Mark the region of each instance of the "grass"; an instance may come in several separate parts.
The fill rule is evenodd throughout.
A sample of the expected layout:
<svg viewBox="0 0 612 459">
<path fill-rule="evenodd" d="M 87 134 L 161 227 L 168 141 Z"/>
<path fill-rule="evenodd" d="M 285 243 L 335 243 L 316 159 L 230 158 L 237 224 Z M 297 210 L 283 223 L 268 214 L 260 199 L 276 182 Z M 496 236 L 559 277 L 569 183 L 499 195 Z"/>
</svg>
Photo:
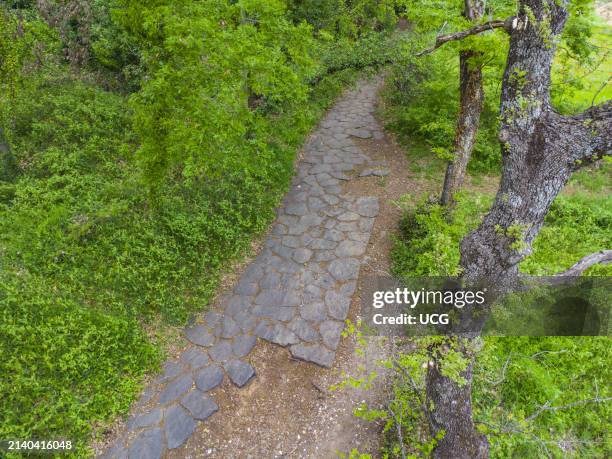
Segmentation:
<svg viewBox="0 0 612 459">
<path fill-rule="evenodd" d="M 273 153 L 274 174 L 259 180 L 228 176 L 210 185 L 187 186 L 179 180 L 168 182 L 154 207 L 147 200 L 134 159 L 135 144 L 125 97 L 69 79 L 33 81 L 15 113 L 12 142 L 18 174 L 0 183 L 0 363 L 0 438 L 70 439 L 76 447 L 74 456 L 87 456 L 91 435 L 101 435 L 110 421 L 128 411 L 130 405 L 140 391 L 146 374 L 156 371 L 164 356 L 164 349 L 172 344 L 175 326 L 183 324 L 193 312 L 205 309 L 225 268 L 247 251 L 253 238 L 265 230 L 274 215 L 273 210 L 289 183 L 296 151 L 329 104 L 357 74 L 350 69 L 322 79 L 313 90 L 308 103 L 274 118 L 270 137 L 265 139 Z"/>
</svg>

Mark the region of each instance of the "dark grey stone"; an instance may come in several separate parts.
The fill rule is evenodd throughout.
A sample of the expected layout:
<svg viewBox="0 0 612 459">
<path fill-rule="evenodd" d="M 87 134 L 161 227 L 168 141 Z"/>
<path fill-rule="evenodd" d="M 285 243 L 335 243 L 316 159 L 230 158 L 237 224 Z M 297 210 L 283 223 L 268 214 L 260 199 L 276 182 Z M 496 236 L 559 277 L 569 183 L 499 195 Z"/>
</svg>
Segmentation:
<svg viewBox="0 0 612 459">
<path fill-rule="evenodd" d="M 315 255 L 314 261 L 318 262 L 324 262 L 333 260 L 337 258 L 337 257 L 333 251 L 329 250 L 326 250 L 322 251 L 318 251 Z"/>
<path fill-rule="evenodd" d="M 341 214 L 336 218 L 341 221 L 354 221 L 359 219 L 359 215 L 354 212 L 348 211 Z"/>
<path fill-rule="evenodd" d="M 359 229 L 364 232 L 369 232 L 372 230 L 374 223 L 375 218 L 362 218 L 360 222 L 359 223 Z"/>
<path fill-rule="evenodd" d="M 324 344 L 331 349 L 335 350 L 339 343 L 341 337 L 341 333 L 343 329 L 343 323 L 341 322 L 329 320 L 324 322 L 320 324 L 319 330 L 323 339 Z"/>
<path fill-rule="evenodd" d="M 283 235 L 287 233 L 287 229 L 286 226 L 279 223 L 278 223 L 274 225 L 272 229 L 272 234 L 277 235 Z"/>
<path fill-rule="evenodd" d="M 319 344 L 310 344 L 300 343 L 290 347 L 290 351 L 295 358 L 315 363 L 324 367 L 331 367 L 335 357 L 335 353 L 331 351 Z"/>
<path fill-rule="evenodd" d="M 204 392 L 209 391 L 215 388 L 221 384 L 224 376 L 223 371 L 219 366 L 215 365 L 211 365 L 197 372 L 195 378 L 195 382 L 198 389 Z"/>
<path fill-rule="evenodd" d="M 348 282 L 342 285 L 340 289 L 340 292 L 348 297 L 352 297 L 353 294 L 356 288 L 356 282 L 352 281 L 354 282 Z"/>
<path fill-rule="evenodd" d="M 338 247 L 336 248 L 335 253 L 340 257 L 345 257 L 360 256 L 364 254 L 366 249 L 366 243 L 362 242 L 350 240 L 346 240 L 339 243 Z"/>
<path fill-rule="evenodd" d="M 202 367 L 208 364 L 210 360 L 207 353 L 200 349 L 191 347 L 183 352 L 180 358 L 182 362 L 188 365 L 193 369 L 197 369 Z"/>
<path fill-rule="evenodd" d="M 304 303 L 309 303 L 318 300 L 322 298 L 323 294 L 322 290 L 318 287 L 314 285 L 307 285 L 304 289 L 303 295 L 303 299 Z"/>
<path fill-rule="evenodd" d="M 322 200 L 317 197 L 312 197 L 308 198 L 308 205 L 311 209 L 316 210 L 322 209 L 322 208 L 326 206 L 326 203 Z"/>
<path fill-rule="evenodd" d="M 351 240 L 367 243 L 369 239 L 370 235 L 369 233 L 361 232 L 350 232 L 348 235 Z"/>
<path fill-rule="evenodd" d="M 161 421 L 163 413 L 162 409 L 158 407 L 151 410 L 151 411 L 131 417 L 127 422 L 127 428 L 132 431 L 138 429 L 146 427 L 150 427 L 158 425 Z"/>
<path fill-rule="evenodd" d="M 355 232 L 360 230 L 359 223 L 356 221 L 352 222 L 341 222 L 336 225 L 336 229 L 340 231 L 347 232 Z"/>
<path fill-rule="evenodd" d="M 312 251 L 308 249 L 304 248 L 297 248 L 293 253 L 293 259 L 298 263 L 302 264 L 307 262 L 311 259 L 312 255 Z"/>
<path fill-rule="evenodd" d="M 222 331 L 221 337 L 226 338 L 232 338 L 238 334 L 239 334 L 241 330 L 237 323 L 229 316 L 225 316 L 223 320 Z"/>
<path fill-rule="evenodd" d="M 329 217 L 336 217 L 345 212 L 342 208 L 333 207 L 324 210 L 323 213 Z"/>
<path fill-rule="evenodd" d="M 156 382 L 162 384 L 167 382 L 174 378 L 180 374 L 185 370 L 184 366 L 180 363 L 175 361 L 167 361 L 162 368 L 162 374 L 157 378 Z"/>
<path fill-rule="evenodd" d="M 266 322 L 262 321 L 257 324 L 257 325 L 254 331 L 254 332 L 256 336 L 269 341 L 271 339 L 272 335 L 272 325 L 271 325 Z"/>
<path fill-rule="evenodd" d="M 229 360 L 232 356 L 232 351 L 230 342 L 226 340 L 220 340 L 219 342 L 210 348 L 209 353 L 210 356 L 214 361 L 219 362 Z"/>
<path fill-rule="evenodd" d="M 343 281 L 346 280 L 352 280 L 357 279 L 359 271 L 360 266 L 359 261 L 353 258 L 347 258 L 345 259 L 341 259 L 335 260 L 330 262 L 328 269 L 330 273 L 335 279 Z"/>
<path fill-rule="evenodd" d="M 310 249 L 320 250 L 328 250 L 333 249 L 336 247 L 337 243 L 329 240 L 323 239 L 314 239 L 309 245 Z"/>
<path fill-rule="evenodd" d="M 299 312 L 302 318 L 306 319 L 306 320 L 319 322 L 325 319 L 327 315 L 326 307 L 323 302 L 315 302 L 307 304 L 301 305 L 299 308 Z"/>
<path fill-rule="evenodd" d="M 107 449 L 104 453 L 99 456 L 100 459 L 128 459 L 128 451 L 124 445 L 125 438 L 117 440 L 117 442 Z"/>
<path fill-rule="evenodd" d="M 284 208 L 286 214 L 290 215 L 301 216 L 305 215 L 308 211 L 308 210 L 307 206 L 303 203 L 293 203 L 288 205 Z"/>
<path fill-rule="evenodd" d="M 330 194 L 330 195 L 327 194 L 322 196 L 322 198 L 330 205 L 335 205 L 339 203 L 339 198 L 335 196 Z"/>
<path fill-rule="evenodd" d="M 213 344 L 214 340 L 214 336 L 210 332 L 206 326 L 202 325 L 196 325 L 186 329 L 185 332 L 187 339 L 193 343 L 202 346 L 209 346 Z"/>
<path fill-rule="evenodd" d="M 264 289 L 259 293 L 255 299 L 255 305 L 263 305 L 271 307 L 276 306 L 282 306 L 284 298 L 284 293 L 278 290 L 274 290 Z"/>
<path fill-rule="evenodd" d="M 256 343 L 256 335 L 242 334 L 234 338 L 232 345 L 232 353 L 237 357 L 244 357 L 250 353 Z"/>
<path fill-rule="evenodd" d="M 251 282 L 255 283 L 259 281 L 264 274 L 262 267 L 256 263 L 252 263 L 249 267 L 246 268 L 241 277 L 241 281 Z"/>
<path fill-rule="evenodd" d="M 238 313 L 233 318 L 240 327 L 243 332 L 247 332 L 251 330 L 256 326 L 257 318 L 251 313 L 250 309 L 249 311 L 242 311 Z"/>
<path fill-rule="evenodd" d="M 150 385 L 144 389 L 140 397 L 136 403 L 137 407 L 146 405 L 153 397 L 155 393 L 152 386 Z"/>
<path fill-rule="evenodd" d="M 159 400 L 159 404 L 165 404 L 173 401 L 177 399 L 189 390 L 193 385 L 193 379 L 191 373 L 181 376 L 167 384 L 164 390 L 160 393 Z"/>
<path fill-rule="evenodd" d="M 242 311 L 247 310 L 251 307 L 252 297 L 239 295 L 235 295 L 230 298 L 224 311 L 225 315 L 235 316 Z M 255 285 L 255 291 L 257 291 L 257 284 L 247 284 L 250 285 Z"/>
<path fill-rule="evenodd" d="M 317 332 L 307 321 L 300 317 L 296 317 L 289 323 L 288 328 L 292 331 L 301 339 L 308 342 L 312 342 L 317 340 L 319 336 Z"/>
<path fill-rule="evenodd" d="M 158 459 L 162 457 L 163 451 L 163 437 L 162 430 L 158 428 L 154 428 L 143 432 L 134 439 L 129 449 L 128 456 L 131 459 Z"/>
<path fill-rule="evenodd" d="M 255 282 L 250 282 L 246 280 L 244 281 L 241 280 L 237 285 L 234 291 L 237 295 L 246 296 L 251 296 L 256 294 L 258 290 L 258 284 Z"/>
<path fill-rule="evenodd" d="M 206 323 L 210 328 L 214 328 L 218 326 L 221 322 L 223 318 L 223 314 L 214 311 L 210 311 L 205 314 L 204 319 Z"/>
<path fill-rule="evenodd" d="M 367 217 L 374 217 L 378 214 L 379 210 L 379 206 L 377 198 L 373 197 L 362 197 L 357 200 L 356 205 L 356 212 L 362 216 Z"/>
<path fill-rule="evenodd" d="M 308 228 L 312 226 L 316 226 L 322 223 L 323 219 L 323 218 L 317 215 L 311 214 L 312 215 L 307 215 L 302 217 L 301 216 L 298 224 L 301 226 L 307 227 Z M 306 231 L 303 231 L 301 234 Z"/>
<path fill-rule="evenodd" d="M 325 301 L 330 316 L 336 319 L 341 320 L 345 320 L 348 314 L 350 306 L 351 297 L 330 290 L 326 293 L 325 297 Z"/>
<path fill-rule="evenodd" d="M 196 420 L 205 420 L 213 414 L 218 411 L 218 406 L 215 402 L 209 395 L 205 394 L 197 389 L 195 389 L 181 399 L 181 403 L 191 414 Z"/>
<path fill-rule="evenodd" d="M 326 272 L 321 274 L 320 273 L 314 283 L 314 284 L 321 288 L 325 290 L 332 288 L 336 283 L 336 281 L 332 275 Z"/>
<path fill-rule="evenodd" d="M 268 272 L 263 278 L 260 282 L 260 287 L 263 289 L 278 289 L 280 286 L 280 274 L 276 272 Z"/>
<path fill-rule="evenodd" d="M 225 368 L 231 381 L 238 387 L 242 387 L 250 381 L 255 375 L 255 371 L 253 367 L 248 363 L 240 360 L 234 360 L 225 364 Z"/>
<path fill-rule="evenodd" d="M 269 338 L 266 338 L 270 341 L 274 343 L 282 346 L 286 346 L 290 344 L 294 344 L 300 341 L 296 335 L 296 334 L 283 325 L 276 323 L 273 327 Z"/>
<path fill-rule="evenodd" d="M 257 306 L 253 309 L 253 314 L 258 317 L 263 317 L 277 320 L 282 321 L 286 321 L 290 320 L 295 314 L 295 307 L 273 306 L 268 306 L 263 305 Z"/>
<path fill-rule="evenodd" d="M 300 237 L 296 236 L 284 236 L 282 240 L 282 244 L 290 248 L 296 248 L 301 246 L 302 242 Z"/>
<path fill-rule="evenodd" d="M 389 175 L 390 171 L 388 169 L 384 169 L 366 168 L 358 175 L 361 177 L 374 176 L 383 177 Z"/>
<path fill-rule="evenodd" d="M 193 433 L 196 427 L 196 422 L 185 409 L 178 405 L 172 405 L 166 412 L 165 417 L 164 428 L 166 436 L 167 446 L 170 449 L 175 449 L 182 445 Z"/>
</svg>

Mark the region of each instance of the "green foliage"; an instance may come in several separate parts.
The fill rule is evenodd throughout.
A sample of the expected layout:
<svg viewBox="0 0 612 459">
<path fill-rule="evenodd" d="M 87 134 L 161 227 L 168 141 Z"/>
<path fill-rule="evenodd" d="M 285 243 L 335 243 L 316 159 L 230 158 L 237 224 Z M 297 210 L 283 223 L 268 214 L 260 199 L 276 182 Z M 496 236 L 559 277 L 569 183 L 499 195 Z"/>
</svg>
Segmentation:
<svg viewBox="0 0 612 459">
<path fill-rule="evenodd" d="M 610 196 L 606 189 L 611 166 L 607 164 L 598 169 L 584 171 L 584 175 L 578 174 L 572 182 L 579 189 L 575 192 L 562 194 L 554 202 L 545 220 L 545 224 L 533 244 L 533 253 L 520 264 L 521 272 L 533 275 L 551 275 L 567 269 L 584 256 L 609 246 L 611 230 Z M 393 273 L 398 276 L 416 276 L 459 275 L 459 244 L 464 235 L 479 224 L 480 217 L 490 206 L 493 197 L 476 193 L 458 195 L 458 203 L 451 219 L 447 218 L 443 208 L 437 204 L 420 204 L 414 207 L 407 207 L 400 226 L 400 234 L 392 251 Z M 521 240 L 523 228 L 511 228 L 506 230 L 499 228 L 514 241 L 518 250 L 522 247 Z M 609 265 L 595 265 L 586 272 L 592 275 L 608 275 L 612 273 Z M 592 187 L 598 182 L 601 186 L 588 193 L 581 185 L 584 181 Z"/>
<path fill-rule="evenodd" d="M 554 202 L 545 220 L 545 225 L 540 232 L 533 245 L 533 254 L 526 258 L 521 265 L 521 269 L 528 274 L 537 275 L 551 275 L 568 268 L 581 258 L 595 251 L 609 247 L 612 240 L 612 199 L 609 194 L 605 194 L 596 199 L 591 194 L 577 193 L 571 196 L 561 196 Z M 612 268 L 608 265 L 597 265 L 589 268 L 588 273 L 592 275 L 612 275 Z"/>
<path fill-rule="evenodd" d="M 392 255 L 392 270 L 393 274 L 400 277 L 407 276 L 453 276 L 459 274 L 459 241 L 470 230 L 475 228 L 478 223 L 478 216 L 486 210 L 491 202 L 490 198 L 475 194 L 458 196 L 458 203 L 452 220 L 448 219 L 443 207 L 438 204 L 422 203 L 414 207 L 407 207 L 404 215 L 400 224 L 400 236 L 396 239 Z"/>
<path fill-rule="evenodd" d="M 247 250 L 253 237 L 265 230 L 292 174 L 295 153 L 325 109 L 368 61 L 366 53 L 345 61 L 338 55 L 358 45 L 339 33 L 330 36 L 291 16 L 283 3 L 248 0 L 235 3 L 215 1 L 146 2 L 105 0 L 14 3 L 0 9 L 0 133 L 0 329 L 0 369 L 6 377 L 0 383 L 0 437 L 5 438 L 69 438 L 78 444 L 77 455 L 86 456 L 89 437 L 119 414 L 124 414 L 138 392 L 145 373 L 153 371 L 163 355 L 155 324 L 183 324 L 193 312 L 205 308 L 227 263 Z M 375 18 L 365 25 L 355 22 L 352 29 L 369 51 L 378 51 L 387 34 L 373 35 L 372 30 L 385 27 Z M 63 8 L 88 8 L 89 14 L 73 19 Z M 344 18 L 349 22 L 370 13 L 364 12 Z M 344 63 L 329 73 L 332 62 Z"/>
<path fill-rule="evenodd" d="M 488 435 L 494 457 L 540 457 L 544 455 L 551 457 L 608 457 L 612 451 L 607 420 L 612 414 L 610 401 L 601 401 L 611 396 L 608 382 L 612 376 L 609 367 L 610 355 L 609 337 L 553 337 L 539 338 L 514 337 L 510 338 L 487 338 L 474 370 L 474 416 L 481 430 Z"/>
<path fill-rule="evenodd" d="M 447 159 L 453 155 L 457 113 L 459 109 L 459 52 L 463 50 L 476 51 L 477 55 L 471 59 L 471 64 L 482 67 L 485 96 L 479 129 L 468 169 L 473 173 L 497 170 L 502 162 L 498 138 L 498 118 L 501 83 L 508 46 L 508 35 L 500 29 L 446 44 L 429 54 L 419 57 L 417 53 L 432 46 L 436 35 L 466 29 L 473 25 L 462 17 L 463 1 L 449 0 L 441 7 L 438 1 L 406 1 L 407 15 L 413 26 L 413 33 L 392 71 L 385 94 L 387 127 L 396 132 L 404 143 L 415 141 L 427 143 L 434 153 Z M 576 112 L 589 107 L 597 90 L 597 102 L 609 98 L 610 85 L 608 81 L 610 62 L 608 49 L 610 26 L 598 25 L 594 34 L 594 19 L 591 0 L 576 0 L 570 3 L 570 17 L 564 31 L 554 67 L 552 92 L 554 105 L 564 112 Z M 515 14 L 515 2 L 502 0 L 487 3 L 483 21 L 492 18 L 504 18 Z M 515 75 L 517 85 L 528 75 Z"/>
</svg>

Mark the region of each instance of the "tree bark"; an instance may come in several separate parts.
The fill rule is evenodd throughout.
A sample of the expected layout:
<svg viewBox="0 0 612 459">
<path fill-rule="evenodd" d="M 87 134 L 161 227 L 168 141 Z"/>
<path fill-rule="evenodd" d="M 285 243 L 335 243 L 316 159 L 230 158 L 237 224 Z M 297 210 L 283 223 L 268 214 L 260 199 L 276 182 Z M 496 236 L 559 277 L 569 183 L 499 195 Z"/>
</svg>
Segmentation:
<svg viewBox="0 0 612 459">
<path fill-rule="evenodd" d="M 446 174 L 441 197 L 441 204 L 445 206 L 452 206 L 456 192 L 462 187 L 467 167 L 476 139 L 484 97 L 484 93 L 481 68 L 472 61 L 478 56 L 478 52 L 468 50 L 460 52 L 460 108 L 458 116 L 454 144 L 454 158 L 447 166 Z M 481 18 L 484 11 L 484 2 L 480 0 L 465 0 L 464 17 L 473 21 Z"/>
<path fill-rule="evenodd" d="M 514 284 L 518 275 L 518 264 L 529 253 L 551 204 L 575 170 L 610 153 L 612 149 L 612 104 L 608 102 L 577 116 L 562 116 L 553 110 L 550 104 L 550 71 L 557 41 L 567 18 L 564 0 L 521 0 L 518 15 L 513 22 L 510 37 L 510 45 L 502 86 L 500 114 L 500 141 L 503 163 L 502 178 L 494 203 L 478 228 L 466 236 L 461 243 L 461 263 L 464 279 L 471 282 L 485 282 L 489 285 L 495 285 L 499 294 Z M 471 404 L 471 363 L 463 374 L 467 382 L 463 385 L 442 376 L 438 369 L 442 364 L 433 352 L 433 361 L 428 371 L 427 390 L 434 405 L 429 415 L 436 420 L 434 432 L 443 430 L 447 433 L 434 450 L 434 456 L 438 458 L 486 457 L 486 441 L 473 427 Z M 473 363 L 469 338 L 461 338 L 459 349 L 469 361 Z"/>
</svg>

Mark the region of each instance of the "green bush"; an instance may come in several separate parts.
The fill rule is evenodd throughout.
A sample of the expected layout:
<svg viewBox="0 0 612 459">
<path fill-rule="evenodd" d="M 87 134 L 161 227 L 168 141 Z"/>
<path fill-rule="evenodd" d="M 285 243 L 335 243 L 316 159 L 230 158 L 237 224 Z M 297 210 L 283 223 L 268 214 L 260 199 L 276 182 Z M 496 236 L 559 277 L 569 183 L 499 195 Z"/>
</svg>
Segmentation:
<svg viewBox="0 0 612 459">
<path fill-rule="evenodd" d="M 77 443 L 76 455 L 85 456 L 90 435 L 98 432 L 118 414 L 125 414 L 138 392 L 145 373 L 153 371 L 163 356 L 154 323 L 183 325 L 192 314 L 205 308 L 214 292 L 223 267 L 249 247 L 253 237 L 263 231 L 274 217 L 273 211 L 290 182 L 295 156 L 305 137 L 340 91 L 356 78 L 351 64 L 328 74 L 322 56 L 310 57 L 308 47 L 325 50 L 325 59 L 335 63 L 352 44 L 344 40 L 341 51 L 334 51 L 334 38 L 315 38 L 308 24 L 292 25 L 281 2 L 171 2 L 178 11 L 152 8 L 148 13 L 169 15 L 165 35 L 129 27 L 129 11 L 145 14 L 134 1 L 95 1 L 94 29 L 86 46 L 91 57 L 85 66 L 69 68 L 62 60 L 69 43 L 41 20 L 35 9 L 13 12 L 0 8 L 0 124 L 3 141 L 0 168 L 0 371 L 7 376 L 0 381 L 0 438 L 65 438 Z M 216 29 L 226 19 L 228 27 L 212 40 L 191 40 L 192 33 Z M 217 65 L 202 65 L 200 51 L 211 56 Z M 125 76 L 124 80 L 100 71 L 102 66 Z M 111 14 L 108 9 L 125 7 Z"/>
</svg>

